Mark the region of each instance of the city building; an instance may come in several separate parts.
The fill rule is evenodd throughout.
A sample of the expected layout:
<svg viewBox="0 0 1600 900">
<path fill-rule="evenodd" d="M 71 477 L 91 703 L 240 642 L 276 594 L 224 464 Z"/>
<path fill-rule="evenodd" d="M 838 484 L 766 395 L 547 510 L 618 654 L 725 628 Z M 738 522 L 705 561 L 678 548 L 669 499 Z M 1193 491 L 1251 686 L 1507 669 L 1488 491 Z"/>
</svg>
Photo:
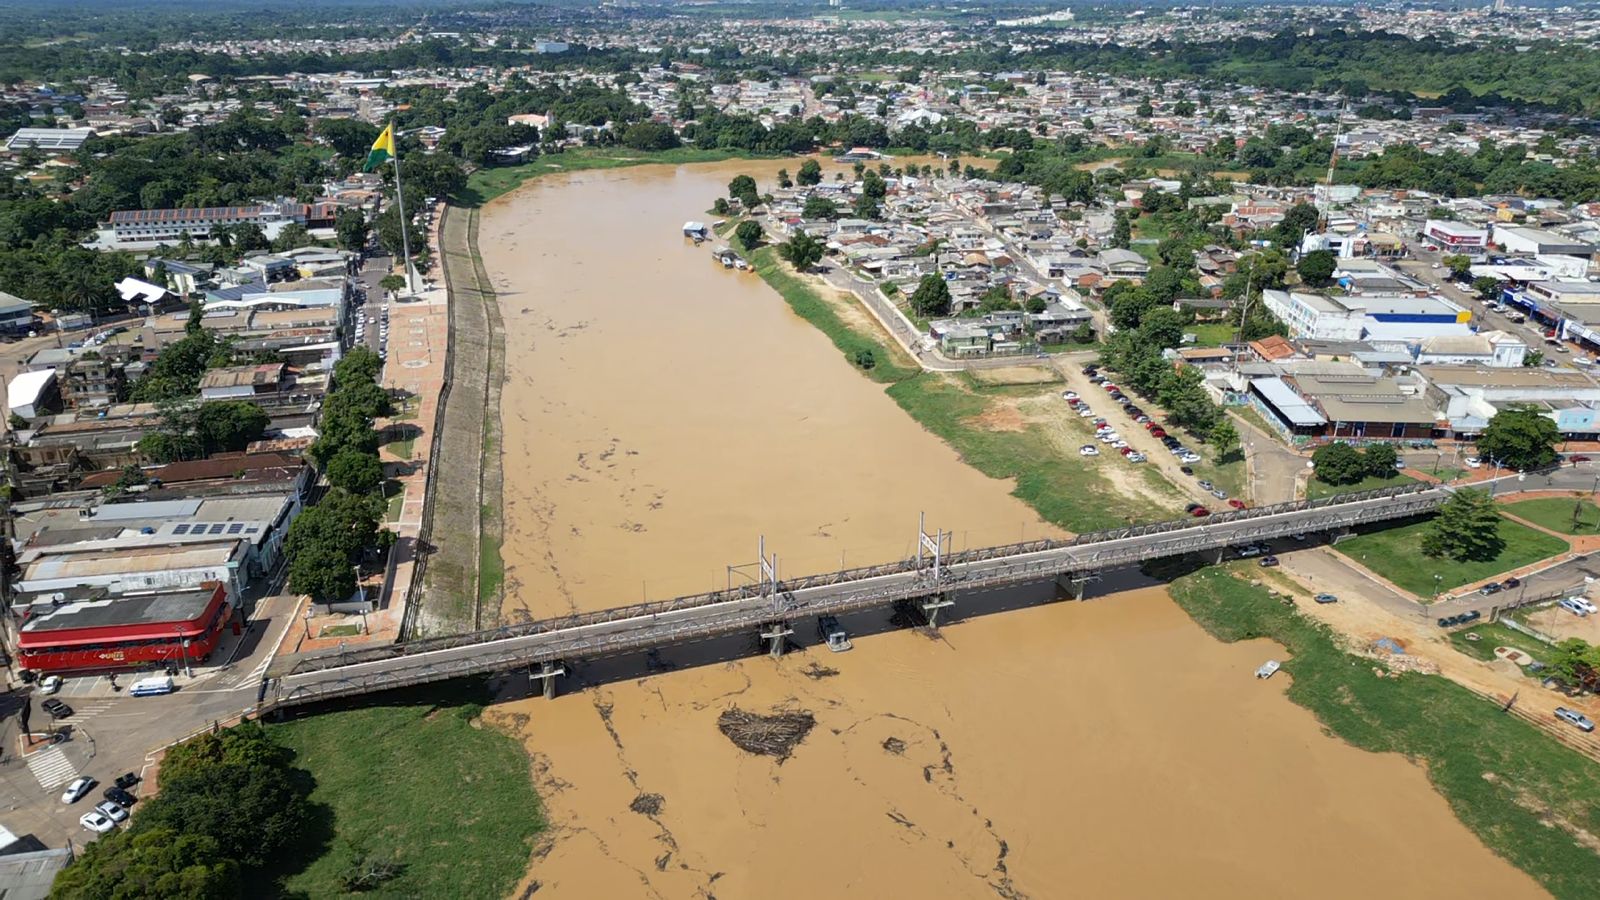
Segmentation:
<svg viewBox="0 0 1600 900">
<path fill-rule="evenodd" d="M 1260 298 L 1270 312 L 1286 325 L 1292 337 L 1322 340 L 1358 340 L 1362 337 L 1365 309 L 1325 295 L 1296 291 L 1266 290 L 1261 292 Z"/>
<path fill-rule="evenodd" d="M 126 667 L 145 667 L 153 663 L 176 665 L 194 664 L 207 660 L 228 628 L 239 629 L 226 586 L 211 580 L 188 589 L 123 594 L 107 588 L 75 588 L 18 598 L 17 664 L 25 670 L 54 673 Z"/>
<path fill-rule="evenodd" d="M 26 127 L 20 129 L 7 140 L 6 150 L 14 152 L 26 149 L 34 149 L 49 152 L 67 153 L 80 149 L 88 139 L 94 135 L 94 130 L 90 128 L 46 128 Z"/>
<path fill-rule="evenodd" d="M 1488 242 L 1488 233 L 1486 229 L 1455 221 L 1427 219 L 1422 230 L 1421 237 L 1435 244 L 1443 253 L 1464 255 L 1474 258 L 1480 257 L 1485 253 Z"/>
</svg>

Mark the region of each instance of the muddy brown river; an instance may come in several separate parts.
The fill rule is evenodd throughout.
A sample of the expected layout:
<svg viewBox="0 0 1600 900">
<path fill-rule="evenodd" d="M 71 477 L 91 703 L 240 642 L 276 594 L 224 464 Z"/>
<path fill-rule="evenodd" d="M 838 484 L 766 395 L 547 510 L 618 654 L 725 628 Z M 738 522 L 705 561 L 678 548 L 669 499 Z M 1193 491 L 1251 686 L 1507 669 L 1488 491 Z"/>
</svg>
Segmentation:
<svg viewBox="0 0 1600 900">
<path fill-rule="evenodd" d="M 1536 883 L 1488 851 L 1453 815 L 1419 768 L 1396 756 L 1365 754 L 1323 734 L 1313 716 L 1283 698 L 1286 681 L 1257 682 L 1252 670 L 1279 649 L 1265 643 L 1224 645 L 1211 640 L 1153 585 L 1133 585 L 1085 603 L 1041 603 L 1038 591 L 968 598 L 937 637 L 888 627 L 886 612 L 848 619 L 856 649 L 830 654 L 802 630 L 803 651 L 774 662 L 741 637 L 668 650 L 651 659 L 586 665 L 557 701 L 519 699 L 493 708 L 525 738 L 551 826 L 519 891 L 567 898 L 1156 897 L 1543 896 Z M 505 309 L 509 369 L 503 404 L 508 617 L 555 615 L 704 590 L 741 578 L 762 534 L 786 575 L 895 559 L 912 552 L 919 511 L 962 544 L 1000 543 L 1050 532 L 1034 513 L 916 424 L 754 275 L 723 270 L 680 235 L 683 220 L 700 218 L 734 175 L 748 171 L 767 187 L 779 163 L 691 165 L 551 175 L 489 205 L 483 216 L 480 247 Z M 786 761 L 742 752 L 717 730 L 718 715 L 731 708 L 812 713 L 817 724 Z"/>
</svg>

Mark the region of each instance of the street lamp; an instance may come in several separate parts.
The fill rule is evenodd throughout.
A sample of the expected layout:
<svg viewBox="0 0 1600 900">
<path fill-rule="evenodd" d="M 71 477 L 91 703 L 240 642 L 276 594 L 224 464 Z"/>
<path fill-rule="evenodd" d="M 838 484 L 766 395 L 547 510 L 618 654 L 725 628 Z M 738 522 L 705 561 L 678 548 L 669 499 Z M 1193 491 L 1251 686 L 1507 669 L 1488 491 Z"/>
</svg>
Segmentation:
<svg viewBox="0 0 1600 900">
<path fill-rule="evenodd" d="M 1433 603 L 1437 605 L 1441 588 L 1442 574 L 1436 572 L 1433 576 L 1435 586 L 1433 593 Z"/>
<path fill-rule="evenodd" d="M 175 626 L 175 631 L 178 636 L 178 640 L 186 677 L 193 677 L 189 662 L 187 655 L 187 648 L 189 645 L 189 639 L 183 636 L 182 630 L 181 626 Z"/>
</svg>

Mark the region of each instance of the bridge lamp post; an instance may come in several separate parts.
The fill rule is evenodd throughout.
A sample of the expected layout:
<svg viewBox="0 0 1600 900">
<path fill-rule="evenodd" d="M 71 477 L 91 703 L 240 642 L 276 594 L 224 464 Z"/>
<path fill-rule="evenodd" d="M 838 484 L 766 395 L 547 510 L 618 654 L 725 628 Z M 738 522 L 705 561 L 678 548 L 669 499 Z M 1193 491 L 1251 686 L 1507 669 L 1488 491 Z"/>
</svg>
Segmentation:
<svg viewBox="0 0 1600 900">
<path fill-rule="evenodd" d="M 1442 574 L 1438 573 L 1433 574 L 1434 584 L 1433 599 L 1434 605 L 1438 602 L 1441 589 Z"/>
</svg>

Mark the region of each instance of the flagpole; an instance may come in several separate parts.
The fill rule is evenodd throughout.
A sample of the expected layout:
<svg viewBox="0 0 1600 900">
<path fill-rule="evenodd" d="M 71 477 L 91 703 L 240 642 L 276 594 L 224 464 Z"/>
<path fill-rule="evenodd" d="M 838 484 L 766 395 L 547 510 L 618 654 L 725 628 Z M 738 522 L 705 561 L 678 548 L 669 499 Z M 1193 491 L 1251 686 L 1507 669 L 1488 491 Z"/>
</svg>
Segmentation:
<svg viewBox="0 0 1600 900">
<path fill-rule="evenodd" d="M 405 214 L 401 184 L 400 165 L 398 150 L 399 143 L 397 138 L 394 142 L 394 153 L 393 158 L 395 173 L 397 207 L 404 255 L 402 264 L 407 293 L 415 295 L 416 289 L 413 280 L 409 246 L 409 224 Z"/>
</svg>

